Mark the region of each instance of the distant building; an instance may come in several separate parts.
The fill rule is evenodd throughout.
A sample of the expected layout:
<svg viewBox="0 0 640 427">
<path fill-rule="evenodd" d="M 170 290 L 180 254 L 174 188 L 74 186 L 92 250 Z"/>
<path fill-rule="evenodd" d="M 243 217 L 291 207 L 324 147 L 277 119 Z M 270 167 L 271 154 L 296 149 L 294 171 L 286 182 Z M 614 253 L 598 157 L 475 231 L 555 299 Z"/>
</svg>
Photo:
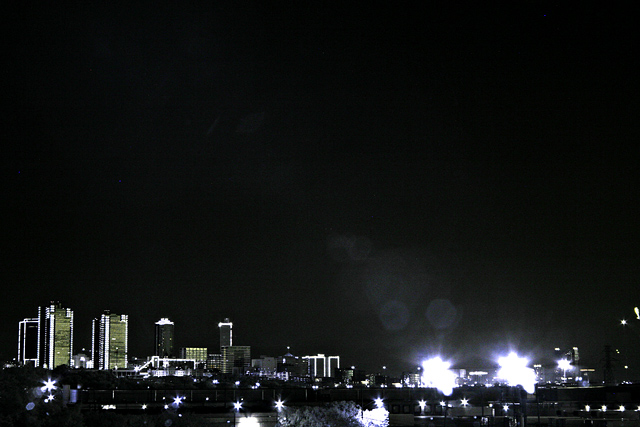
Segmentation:
<svg viewBox="0 0 640 427">
<path fill-rule="evenodd" d="M 27 365 L 38 366 L 39 362 L 38 353 L 39 355 L 40 333 L 40 327 L 39 318 L 26 318 L 19 322 L 18 347 L 18 355 L 17 362 L 23 365 Z"/>
<path fill-rule="evenodd" d="M 164 357 L 174 357 L 174 323 L 167 318 L 162 318 L 157 322 L 155 324 L 155 356 Z"/>
<path fill-rule="evenodd" d="M 312 377 L 334 377 L 335 373 L 335 369 L 340 368 L 340 360 L 339 356 L 326 356 L 323 354 L 319 354 L 314 356 L 303 356 L 303 359 L 307 361 L 308 365 L 308 374 Z"/>
<path fill-rule="evenodd" d="M 271 378 L 275 378 L 277 375 L 277 367 L 278 365 L 276 357 L 262 356 L 257 359 L 252 359 L 251 366 L 256 373 L 260 376 Z"/>
<path fill-rule="evenodd" d="M 279 379 L 287 380 L 306 377 L 308 376 L 308 360 L 291 354 L 292 353 L 288 353 L 283 356 L 279 357 L 277 361 L 277 369 Z"/>
<path fill-rule="evenodd" d="M 352 385 L 355 384 L 361 384 L 367 380 L 366 373 L 363 369 L 357 369 L 353 366 L 347 368 L 336 368 L 334 378 L 339 382 Z"/>
<path fill-rule="evenodd" d="M 204 368 L 206 365 L 208 356 L 206 347 L 182 347 L 181 350 L 181 359 L 191 359 L 195 360 L 197 368 Z"/>
<path fill-rule="evenodd" d="M 93 366 L 91 358 L 86 354 L 84 353 L 79 353 L 73 356 L 73 364 L 74 368 L 78 368 L 91 369 Z"/>
<path fill-rule="evenodd" d="M 222 349 L 222 368 L 221 372 L 225 374 L 232 374 L 243 375 L 249 370 L 251 362 L 250 350 L 250 346 L 224 346 Z"/>
<path fill-rule="evenodd" d="M 220 337 L 220 345 L 221 353 L 223 347 L 229 347 L 233 346 L 232 333 L 232 329 L 233 325 L 229 318 L 225 318 L 224 321 L 218 324 Z"/>
<path fill-rule="evenodd" d="M 72 310 L 68 308 L 64 308 L 59 302 L 53 302 L 43 310 L 39 309 L 40 326 L 42 329 L 40 333 L 41 342 L 40 347 L 40 361 L 39 365 L 50 370 L 62 365 L 72 366 L 74 319 L 74 314 Z"/>
<path fill-rule="evenodd" d="M 92 358 L 94 362 L 94 367 L 98 369 L 124 369 L 128 367 L 128 315 L 123 315 L 113 314 L 107 309 L 98 320 L 94 318 L 92 328 Z"/>
<path fill-rule="evenodd" d="M 222 354 L 208 354 L 206 368 L 210 370 L 215 371 L 222 372 L 222 368 L 223 364 Z"/>
</svg>

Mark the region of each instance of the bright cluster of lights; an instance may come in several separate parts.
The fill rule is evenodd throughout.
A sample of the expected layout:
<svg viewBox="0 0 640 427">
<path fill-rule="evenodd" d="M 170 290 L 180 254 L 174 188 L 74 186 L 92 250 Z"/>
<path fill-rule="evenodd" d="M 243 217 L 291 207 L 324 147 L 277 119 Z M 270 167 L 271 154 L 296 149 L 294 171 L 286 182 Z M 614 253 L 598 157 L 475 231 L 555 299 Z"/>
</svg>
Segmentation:
<svg viewBox="0 0 640 427">
<path fill-rule="evenodd" d="M 257 418 L 253 417 L 243 417 L 238 420 L 238 426 L 247 427 L 259 427 L 260 425 Z"/>
<path fill-rule="evenodd" d="M 425 387 L 432 387 L 437 389 L 447 396 L 451 395 L 456 384 L 456 376 L 453 372 L 449 370 L 450 366 L 449 362 L 444 361 L 439 357 L 435 357 L 422 362 L 423 369 L 422 382 Z"/>
<path fill-rule="evenodd" d="M 365 427 L 375 427 L 388 426 L 389 417 L 389 413 L 383 406 L 370 410 L 364 410 L 362 417 L 362 425 Z"/>
<path fill-rule="evenodd" d="M 529 362 L 528 358 L 520 357 L 512 351 L 508 356 L 499 358 L 498 362 L 501 367 L 497 374 L 499 378 L 506 380 L 510 386 L 515 386 L 520 385 L 529 393 L 535 393 L 535 388 L 536 378 L 534 370 L 528 367 Z"/>
</svg>

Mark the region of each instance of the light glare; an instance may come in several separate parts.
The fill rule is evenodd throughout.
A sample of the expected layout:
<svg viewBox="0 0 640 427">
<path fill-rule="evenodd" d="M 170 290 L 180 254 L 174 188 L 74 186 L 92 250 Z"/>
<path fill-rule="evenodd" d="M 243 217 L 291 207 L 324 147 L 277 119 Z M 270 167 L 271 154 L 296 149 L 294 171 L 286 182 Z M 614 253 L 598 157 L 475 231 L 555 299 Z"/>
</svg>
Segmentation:
<svg viewBox="0 0 640 427">
<path fill-rule="evenodd" d="M 498 377 L 507 381 L 510 386 L 514 386 L 521 385 L 527 392 L 531 394 L 535 392 L 535 386 L 536 378 L 534 370 L 527 367 L 529 362 L 527 358 L 519 357 L 515 352 L 511 352 L 508 356 L 499 358 L 498 362 L 501 368 L 498 372 Z"/>
<path fill-rule="evenodd" d="M 423 369 L 422 382 L 425 387 L 432 387 L 437 389 L 447 396 L 451 395 L 454 387 L 456 386 L 456 376 L 453 372 L 449 370 L 450 363 L 442 360 L 440 357 L 435 357 L 422 362 Z"/>
</svg>

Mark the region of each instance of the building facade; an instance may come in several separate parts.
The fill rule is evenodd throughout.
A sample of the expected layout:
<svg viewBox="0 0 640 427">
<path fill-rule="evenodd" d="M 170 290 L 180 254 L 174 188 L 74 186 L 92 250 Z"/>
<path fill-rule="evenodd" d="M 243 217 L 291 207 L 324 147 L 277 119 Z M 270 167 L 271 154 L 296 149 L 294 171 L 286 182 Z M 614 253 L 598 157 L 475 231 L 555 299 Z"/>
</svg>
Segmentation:
<svg viewBox="0 0 640 427">
<path fill-rule="evenodd" d="M 26 365 L 39 366 L 40 332 L 40 326 L 39 317 L 37 318 L 26 318 L 19 322 L 18 345 L 18 356 L 17 360 L 19 364 Z"/>
<path fill-rule="evenodd" d="M 233 324 L 228 318 L 224 318 L 224 322 L 219 322 L 218 326 L 220 335 L 220 344 L 221 354 L 223 347 L 229 347 L 233 346 L 232 333 L 232 328 Z"/>
<path fill-rule="evenodd" d="M 233 374 L 242 375 L 246 373 L 250 368 L 251 363 L 250 346 L 224 346 L 222 349 L 222 368 L 221 372 L 225 374 Z"/>
<path fill-rule="evenodd" d="M 94 363 L 94 367 L 98 369 L 123 369 L 128 367 L 128 315 L 123 315 L 113 314 L 106 310 L 99 319 L 93 319 L 92 359 Z"/>
<path fill-rule="evenodd" d="M 68 308 L 64 308 L 59 302 L 53 302 L 43 310 L 40 307 L 40 326 L 42 329 L 40 332 L 41 343 L 40 344 L 39 365 L 50 370 L 62 365 L 73 366 L 73 362 L 72 358 L 73 352 L 74 315 L 72 310 Z"/>
<path fill-rule="evenodd" d="M 174 323 L 167 318 L 162 318 L 157 322 L 155 324 L 155 356 L 172 358 L 174 355 Z"/>
<path fill-rule="evenodd" d="M 196 364 L 196 368 L 205 368 L 207 364 L 208 353 L 208 349 L 205 347 L 182 347 L 181 350 L 181 359 L 191 359 L 195 360 Z"/>
<path fill-rule="evenodd" d="M 334 377 L 335 373 L 335 370 L 340 368 L 340 360 L 339 356 L 326 356 L 323 354 L 319 354 L 314 356 L 303 356 L 303 359 L 307 361 L 308 365 L 308 374 L 312 377 Z"/>
</svg>

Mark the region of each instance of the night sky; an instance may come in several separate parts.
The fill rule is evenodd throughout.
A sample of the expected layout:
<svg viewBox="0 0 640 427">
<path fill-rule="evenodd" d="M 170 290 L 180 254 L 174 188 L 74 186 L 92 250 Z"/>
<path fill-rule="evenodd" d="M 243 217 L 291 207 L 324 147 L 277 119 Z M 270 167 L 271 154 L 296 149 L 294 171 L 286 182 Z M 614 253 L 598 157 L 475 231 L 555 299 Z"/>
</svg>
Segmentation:
<svg viewBox="0 0 640 427">
<path fill-rule="evenodd" d="M 3 18 L 2 217 L 0 356 L 5 360 L 17 356 L 17 322 L 37 315 L 37 307 L 56 299 L 74 310 L 76 351 L 90 347 L 91 319 L 106 310 L 130 315 L 130 355 L 145 357 L 153 353 L 154 322 L 166 316 L 175 322 L 177 346 L 206 346 L 215 353 L 218 343 L 217 323 L 228 317 L 234 322 L 234 344 L 252 346 L 252 356 L 284 354 L 288 345 L 294 354 L 340 354 L 343 363 L 374 371 L 385 365 L 397 372 L 413 368 L 422 357 L 441 351 L 460 366 L 489 364 L 498 352 L 512 348 L 537 359 L 551 355 L 553 348 L 578 346 L 585 363 L 600 370 L 604 344 L 640 352 L 640 324 L 632 310 L 640 303 L 638 69 L 637 25 L 633 13 L 610 4 L 561 6 L 548 2 L 523 1 L 509 7 L 460 2 L 385 4 L 313 1 L 289 2 L 240 1 L 121 7 L 84 4 L 69 8 L 31 6 Z M 626 337 L 619 321 L 630 319 Z"/>
</svg>

